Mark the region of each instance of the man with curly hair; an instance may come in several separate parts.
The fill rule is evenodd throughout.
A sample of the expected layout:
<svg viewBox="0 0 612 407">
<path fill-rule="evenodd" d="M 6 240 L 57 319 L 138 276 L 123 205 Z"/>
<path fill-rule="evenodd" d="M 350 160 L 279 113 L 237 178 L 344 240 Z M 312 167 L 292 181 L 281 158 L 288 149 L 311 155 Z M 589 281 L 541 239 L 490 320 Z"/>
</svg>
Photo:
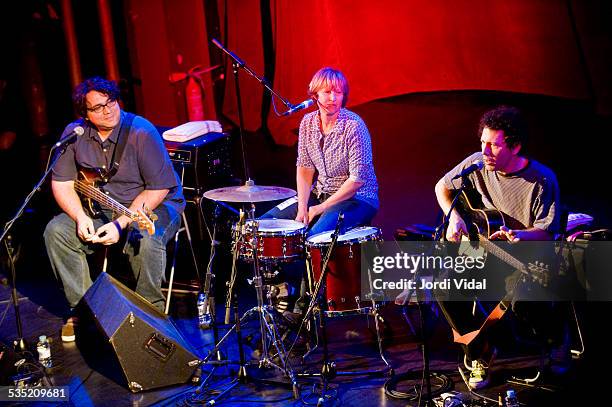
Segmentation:
<svg viewBox="0 0 612 407">
<path fill-rule="evenodd" d="M 496 209 L 504 214 L 508 223 L 487 237 L 491 240 L 505 240 L 511 242 L 552 240 L 560 228 L 560 199 L 558 183 L 554 171 L 524 154 L 527 138 L 527 127 L 519 110 L 514 107 L 500 106 L 485 113 L 480 120 L 478 135 L 480 139 L 481 150 L 469 156 L 442 177 L 435 186 L 437 200 L 444 214 L 448 214 L 456 190 L 460 188 L 462 181 L 460 174 L 475 162 L 483 162 L 482 167 L 464 177 L 468 188 L 476 191 L 481 198 L 484 209 Z M 495 354 L 495 350 L 488 342 L 486 332 L 482 332 L 478 338 L 467 345 L 462 344 L 466 357 L 472 361 L 466 365 L 470 371 L 469 386 L 475 389 L 482 388 L 488 384 L 488 367 Z M 472 304 L 438 301 L 447 320 L 455 332 L 465 331 L 470 312 L 464 312 Z M 462 236 L 468 236 L 468 226 L 456 208 L 452 210 L 446 232 L 447 241 L 459 242 Z M 560 307 L 555 310 L 556 316 L 564 316 Z M 528 307 L 543 308 L 536 304 L 530 303 Z"/>
<path fill-rule="evenodd" d="M 85 131 L 61 153 L 52 175 L 52 189 L 54 197 L 63 212 L 48 223 L 44 235 L 47 250 L 53 270 L 61 281 L 69 307 L 74 308 L 92 284 L 86 257 L 97 247 L 116 244 L 125 233 L 126 242 L 123 252 L 127 255 L 136 281 L 136 292 L 163 311 L 164 298 L 161 291 L 161 284 L 166 264 L 166 244 L 176 233 L 180 225 L 180 217 L 185 205 L 180 181 L 174 170 L 160 135 L 153 125 L 142 117 L 122 111 L 119 102 L 120 93 L 116 83 L 97 77 L 86 80 L 75 88 L 73 95 L 74 108 L 82 118 L 66 126 L 62 139 L 80 125 Z M 135 213 L 145 206 L 156 214 L 155 231 L 151 236 L 129 217 L 105 209 L 102 217 L 93 219 L 83 206 L 74 186 L 80 168 L 97 168 L 108 174 L 108 181 L 103 188 L 103 192 Z M 74 318 L 70 317 L 62 330 L 62 340 L 74 341 Z"/>
</svg>

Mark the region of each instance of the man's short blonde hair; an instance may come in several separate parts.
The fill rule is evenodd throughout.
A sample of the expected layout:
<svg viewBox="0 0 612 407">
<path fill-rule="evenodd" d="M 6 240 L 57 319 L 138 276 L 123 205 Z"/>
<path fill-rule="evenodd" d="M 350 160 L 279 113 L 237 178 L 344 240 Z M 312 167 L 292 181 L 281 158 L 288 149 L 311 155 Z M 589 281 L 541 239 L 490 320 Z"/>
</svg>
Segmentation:
<svg viewBox="0 0 612 407">
<path fill-rule="evenodd" d="M 316 98 L 317 91 L 332 89 L 333 90 L 339 90 L 343 92 L 343 96 L 342 107 L 345 107 L 348 101 L 349 91 L 349 86 L 347 80 L 341 71 L 328 67 L 324 67 L 315 73 L 309 85 L 308 92 L 309 96 Z"/>
</svg>

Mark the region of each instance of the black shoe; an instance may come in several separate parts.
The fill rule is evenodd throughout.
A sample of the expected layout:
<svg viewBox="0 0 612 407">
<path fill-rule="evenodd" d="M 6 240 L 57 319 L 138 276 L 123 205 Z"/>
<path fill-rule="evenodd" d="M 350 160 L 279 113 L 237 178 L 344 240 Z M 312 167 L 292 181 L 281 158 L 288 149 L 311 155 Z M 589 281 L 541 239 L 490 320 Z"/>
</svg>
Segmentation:
<svg viewBox="0 0 612 407">
<path fill-rule="evenodd" d="M 572 361 L 570 338 L 569 330 L 566 326 L 563 333 L 562 343 L 552 348 L 550 352 L 549 361 L 549 370 L 554 375 L 564 375 L 570 370 Z"/>
</svg>

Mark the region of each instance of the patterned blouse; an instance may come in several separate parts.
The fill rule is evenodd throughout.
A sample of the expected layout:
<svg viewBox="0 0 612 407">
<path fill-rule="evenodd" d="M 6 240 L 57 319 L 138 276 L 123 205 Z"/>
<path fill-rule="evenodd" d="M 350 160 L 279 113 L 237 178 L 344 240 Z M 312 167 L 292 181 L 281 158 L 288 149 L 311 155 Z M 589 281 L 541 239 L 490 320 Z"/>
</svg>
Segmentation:
<svg viewBox="0 0 612 407">
<path fill-rule="evenodd" d="M 333 130 L 327 135 L 323 135 L 320 125 L 319 112 L 315 111 L 305 115 L 301 122 L 299 132 L 297 166 L 315 169 L 319 173 L 314 188 L 314 194 L 326 193 L 333 195 L 347 179 L 363 183 L 354 196 L 378 207 L 378 186 L 373 164 L 371 140 L 369 132 L 363 120 L 356 114 L 346 109 L 342 108 L 339 113 Z"/>
</svg>

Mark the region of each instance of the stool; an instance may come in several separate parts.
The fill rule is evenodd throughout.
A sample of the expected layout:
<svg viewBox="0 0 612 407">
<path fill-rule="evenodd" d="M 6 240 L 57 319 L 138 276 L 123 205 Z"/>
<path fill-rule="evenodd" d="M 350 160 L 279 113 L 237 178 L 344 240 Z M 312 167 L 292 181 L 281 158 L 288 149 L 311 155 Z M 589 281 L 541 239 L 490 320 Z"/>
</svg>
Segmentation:
<svg viewBox="0 0 612 407">
<path fill-rule="evenodd" d="M 171 264 L 170 275 L 168 281 L 168 286 L 164 312 L 168 315 L 169 310 L 173 284 L 178 248 L 179 236 L 183 231 L 187 239 L 198 281 L 201 284 L 202 279 L 199 271 L 198 264 L 193 245 L 190 231 L 186 217 L 185 212 L 181 213 L 181 224 L 174 238 L 174 249 Z"/>
</svg>

